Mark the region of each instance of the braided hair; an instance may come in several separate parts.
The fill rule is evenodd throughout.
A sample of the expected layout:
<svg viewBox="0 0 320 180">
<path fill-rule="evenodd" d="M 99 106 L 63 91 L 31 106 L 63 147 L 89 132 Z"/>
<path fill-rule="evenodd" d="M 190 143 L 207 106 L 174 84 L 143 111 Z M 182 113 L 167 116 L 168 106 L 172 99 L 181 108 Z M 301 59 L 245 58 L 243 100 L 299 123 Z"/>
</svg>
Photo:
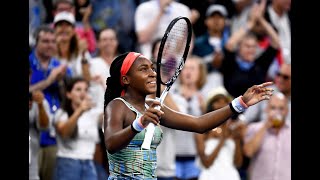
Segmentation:
<svg viewBox="0 0 320 180">
<path fill-rule="evenodd" d="M 126 52 L 116 57 L 111 64 L 110 69 L 110 77 L 108 77 L 106 82 L 107 88 L 105 92 L 104 99 L 104 111 L 110 100 L 111 102 L 114 98 L 119 97 L 121 96 L 121 92 L 125 87 L 122 86 L 120 82 L 121 80 L 121 75 L 120 71 L 124 60 L 125 58 L 129 53 L 130 52 Z"/>
</svg>

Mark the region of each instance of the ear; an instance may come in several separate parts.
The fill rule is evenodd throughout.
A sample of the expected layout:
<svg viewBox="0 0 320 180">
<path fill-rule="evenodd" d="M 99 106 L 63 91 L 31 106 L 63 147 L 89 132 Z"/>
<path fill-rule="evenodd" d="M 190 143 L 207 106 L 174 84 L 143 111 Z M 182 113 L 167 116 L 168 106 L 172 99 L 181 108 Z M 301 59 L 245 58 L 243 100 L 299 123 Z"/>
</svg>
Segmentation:
<svg viewBox="0 0 320 180">
<path fill-rule="evenodd" d="M 126 85 L 130 84 L 130 81 L 128 77 L 126 76 L 122 76 L 122 81 L 124 85 Z"/>
</svg>

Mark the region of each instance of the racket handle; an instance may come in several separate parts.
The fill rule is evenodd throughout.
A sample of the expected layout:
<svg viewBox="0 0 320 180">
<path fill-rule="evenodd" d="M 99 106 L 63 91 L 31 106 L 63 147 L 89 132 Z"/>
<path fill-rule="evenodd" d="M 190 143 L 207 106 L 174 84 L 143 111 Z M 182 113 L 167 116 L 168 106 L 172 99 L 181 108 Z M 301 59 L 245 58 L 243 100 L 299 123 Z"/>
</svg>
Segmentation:
<svg viewBox="0 0 320 180">
<path fill-rule="evenodd" d="M 151 143 L 153 136 L 155 128 L 155 124 L 151 123 L 150 122 L 146 128 L 146 130 L 145 137 L 143 143 L 141 147 L 143 149 L 149 150 L 151 145 Z"/>
<path fill-rule="evenodd" d="M 155 124 L 151 123 L 150 122 L 146 128 L 146 131 L 143 143 L 141 147 L 143 149 L 149 150 L 151 145 L 152 139 L 154 134 L 155 128 Z M 157 106 L 154 108 L 160 110 L 161 107 L 159 106 Z M 156 100 L 160 101 L 161 103 L 161 99 L 157 97 L 156 96 Z"/>
</svg>

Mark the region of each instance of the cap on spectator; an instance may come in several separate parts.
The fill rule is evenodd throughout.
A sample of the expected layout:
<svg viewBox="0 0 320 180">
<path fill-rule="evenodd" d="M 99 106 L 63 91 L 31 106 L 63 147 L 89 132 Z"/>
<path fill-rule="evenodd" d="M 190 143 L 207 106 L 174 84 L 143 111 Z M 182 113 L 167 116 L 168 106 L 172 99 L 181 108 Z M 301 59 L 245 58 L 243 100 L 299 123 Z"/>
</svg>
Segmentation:
<svg viewBox="0 0 320 180">
<path fill-rule="evenodd" d="M 228 13 L 226 9 L 223 5 L 215 4 L 211 5 L 210 5 L 206 12 L 206 17 L 208 17 L 212 15 L 214 13 L 218 13 L 222 15 L 223 17 L 227 17 L 228 15 Z"/>
<path fill-rule="evenodd" d="M 208 96 L 206 102 L 208 104 L 212 102 L 215 97 L 216 99 L 217 95 L 223 95 L 225 96 L 231 101 L 233 98 L 223 86 L 219 86 L 215 88 L 208 93 Z"/>
<path fill-rule="evenodd" d="M 54 25 L 55 25 L 59 22 L 64 21 L 70 23 L 72 25 L 76 24 L 75 23 L 75 18 L 73 14 L 69 12 L 65 11 L 61 12 L 60 12 L 55 15 L 54 20 Z"/>
</svg>

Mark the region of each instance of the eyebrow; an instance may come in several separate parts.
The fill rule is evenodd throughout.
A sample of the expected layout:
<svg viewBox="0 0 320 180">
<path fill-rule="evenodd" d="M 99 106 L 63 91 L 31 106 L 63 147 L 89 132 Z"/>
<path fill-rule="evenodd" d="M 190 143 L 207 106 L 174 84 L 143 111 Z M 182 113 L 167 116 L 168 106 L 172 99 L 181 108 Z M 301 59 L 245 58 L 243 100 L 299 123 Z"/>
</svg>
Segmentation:
<svg viewBox="0 0 320 180">
<path fill-rule="evenodd" d="M 138 66 L 138 68 L 143 67 L 149 67 L 149 64 L 145 64 L 147 63 L 143 64 L 142 64 Z M 153 67 L 154 66 L 151 62 L 150 66 Z"/>
</svg>

